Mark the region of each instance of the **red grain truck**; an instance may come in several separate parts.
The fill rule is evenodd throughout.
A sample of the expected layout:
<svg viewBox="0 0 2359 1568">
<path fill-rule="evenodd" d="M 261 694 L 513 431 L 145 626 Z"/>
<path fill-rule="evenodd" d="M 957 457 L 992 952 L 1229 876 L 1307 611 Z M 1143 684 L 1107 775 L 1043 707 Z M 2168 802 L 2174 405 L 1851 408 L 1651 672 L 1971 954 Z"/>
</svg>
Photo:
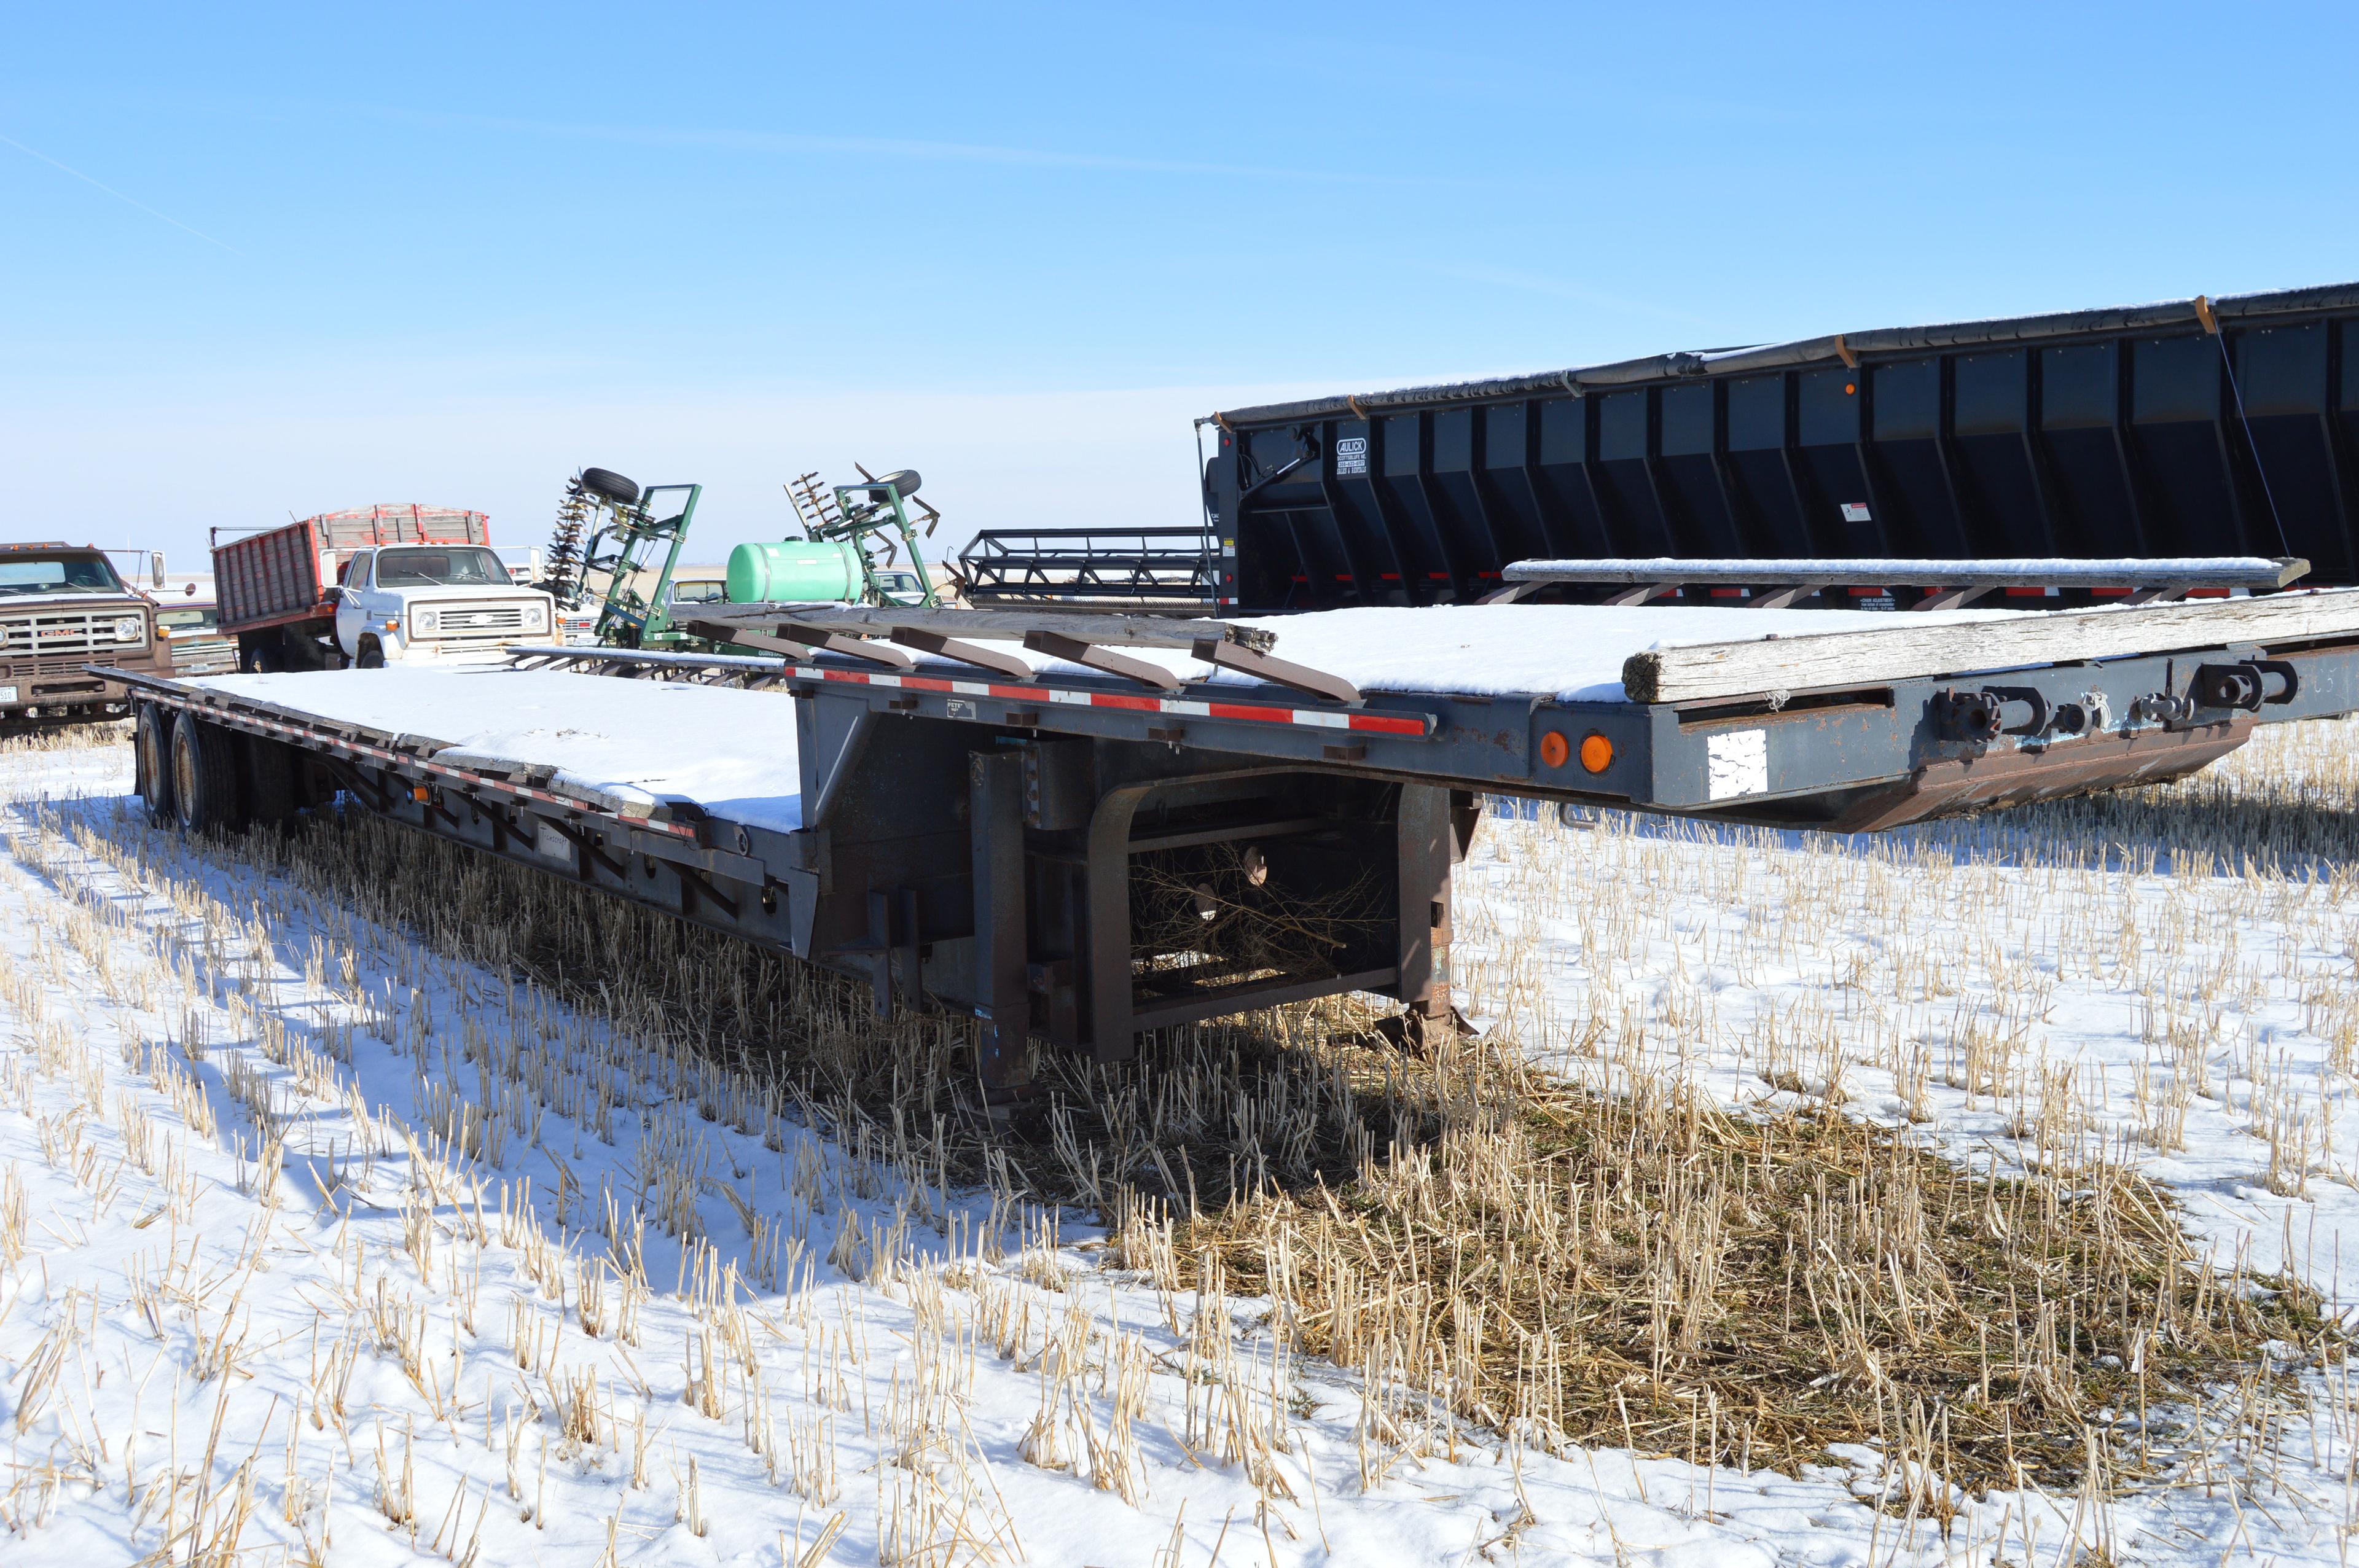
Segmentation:
<svg viewBox="0 0 2359 1568">
<path fill-rule="evenodd" d="M 250 672 L 327 668 L 429 659 L 518 642 L 549 642 L 553 626 L 553 606 L 547 594 L 512 586 L 505 567 L 490 550 L 487 516 L 480 512 L 406 504 L 335 511 L 233 539 L 214 531 L 212 557 L 222 632 L 237 639 L 240 668 Z"/>
</svg>

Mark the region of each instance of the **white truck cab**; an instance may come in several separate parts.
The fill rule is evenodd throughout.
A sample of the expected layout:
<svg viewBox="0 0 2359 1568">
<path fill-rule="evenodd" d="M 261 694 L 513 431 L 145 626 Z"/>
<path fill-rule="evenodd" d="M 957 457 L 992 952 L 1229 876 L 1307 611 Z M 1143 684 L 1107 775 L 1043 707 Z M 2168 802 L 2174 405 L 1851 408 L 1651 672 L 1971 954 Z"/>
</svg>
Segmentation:
<svg viewBox="0 0 2359 1568">
<path fill-rule="evenodd" d="M 488 546 L 464 544 L 400 544 L 360 548 L 340 568 L 334 639 L 345 655 L 360 667 L 379 667 L 389 662 L 423 662 L 496 649 L 508 644 L 549 643 L 555 625 L 554 601 L 547 592 L 513 586 L 506 564 Z"/>
</svg>

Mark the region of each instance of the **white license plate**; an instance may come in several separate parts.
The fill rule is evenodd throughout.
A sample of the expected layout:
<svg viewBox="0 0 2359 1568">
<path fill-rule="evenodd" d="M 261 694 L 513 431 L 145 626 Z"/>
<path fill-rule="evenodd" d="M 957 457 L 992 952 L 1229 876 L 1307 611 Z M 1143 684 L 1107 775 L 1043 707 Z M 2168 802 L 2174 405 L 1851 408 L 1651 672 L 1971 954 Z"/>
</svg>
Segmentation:
<svg viewBox="0 0 2359 1568">
<path fill-rule="evenodd" d="M 0 703 L 12 703 L 18 700 L 19 689 L 16 685 L 0 686 Z"/>
</svg>

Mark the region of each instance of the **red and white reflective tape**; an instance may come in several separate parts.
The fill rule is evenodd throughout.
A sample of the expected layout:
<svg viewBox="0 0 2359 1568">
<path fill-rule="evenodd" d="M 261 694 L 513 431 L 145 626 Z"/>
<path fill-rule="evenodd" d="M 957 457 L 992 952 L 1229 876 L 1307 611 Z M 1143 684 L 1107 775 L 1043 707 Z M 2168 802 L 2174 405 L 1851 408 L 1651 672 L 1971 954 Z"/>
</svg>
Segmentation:
<svg viewBox="0 0 2359 1568">
<path fill-rule="evenodd" d="M 435 775 L 459 780 L 470 785 L 614 820 L 624 826 L 695 842 L 698 829 L 691 824 L 623 813 L 544 790 L 341 737 L 328 735 L 234 709 L 223 709 L 180 698 L 166 697 L 167 704 L 270 731 L 307 744 L 358 755 L 397 766 L 416 767 Z"/>
<path fill-rule="evenodd" d="M 826 668 L 791 670 L 793 679 L 818 679 L 958 696 L 1104 708 L 1155 714 L 1249 721 L 1420 738 L 1431 734 L 1434 720 L 1429 716 L 1327 710 L 1067 689 Z"/>
</svg>

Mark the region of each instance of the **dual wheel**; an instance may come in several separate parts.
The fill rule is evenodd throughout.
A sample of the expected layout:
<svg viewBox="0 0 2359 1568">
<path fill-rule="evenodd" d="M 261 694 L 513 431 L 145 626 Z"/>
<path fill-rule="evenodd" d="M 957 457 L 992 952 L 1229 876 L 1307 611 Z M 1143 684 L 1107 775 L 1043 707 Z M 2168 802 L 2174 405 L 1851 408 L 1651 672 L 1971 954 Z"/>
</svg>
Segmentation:
<svg viewBox="0 0 2359 1568">
<path fill-rule="evenodd" d="M 302 803 L 297 754 L 285 744 L 246 735 L 155 704 L 141 704 L 136 724 L 137 787 L 151 822 L 193 833 L 233 830 L 255 824 L 276 825 L 289 820 Z"/>
</svg>

